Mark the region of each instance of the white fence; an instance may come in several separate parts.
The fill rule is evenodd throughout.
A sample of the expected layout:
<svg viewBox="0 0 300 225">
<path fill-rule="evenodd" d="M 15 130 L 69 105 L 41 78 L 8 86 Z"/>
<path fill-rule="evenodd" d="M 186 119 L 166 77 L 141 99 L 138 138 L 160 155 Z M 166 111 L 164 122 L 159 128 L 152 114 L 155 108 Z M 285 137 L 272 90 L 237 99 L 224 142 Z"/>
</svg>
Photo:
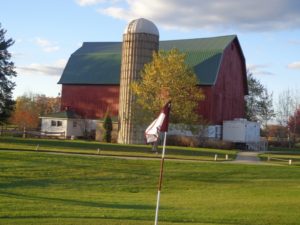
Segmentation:
<svg viewBox="0 0 300 225">
<path fill-rule="evenodd" d="M 289 165 L 292 165 L 292 159 L 285 159 L 272 157 L 268 156 L 268 161 L 274 160 L 277 161 L 288 162 Z"/>
<path fill-rule="evenodd" d="M 65 136 L 65 132 L 45 132 L 30 130 L 25 130 L 25 131 L 13 129 L 9 129 L 3 130 L 5 129 L 0 129 L 0 136 L 3 135 L 20 135 L 24 137 L 26 137 L 28 135 L 38 137 L 51 137 L 64 138 Z"/>
</svg>

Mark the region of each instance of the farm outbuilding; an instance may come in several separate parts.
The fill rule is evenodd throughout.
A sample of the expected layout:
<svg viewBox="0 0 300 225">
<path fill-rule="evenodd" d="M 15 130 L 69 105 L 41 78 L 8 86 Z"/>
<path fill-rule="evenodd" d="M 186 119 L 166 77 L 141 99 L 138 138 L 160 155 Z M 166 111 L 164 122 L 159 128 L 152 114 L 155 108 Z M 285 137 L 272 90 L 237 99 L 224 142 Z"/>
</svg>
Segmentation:
<svg viewBox="0 0 300 225">
<path fill-rule="evenodd" d="M 46 136 L 58 136 L 67 138 L 79 136 L 82 136 L 83 133 L 92 126 L 88 126 L 86 121 L 81 118 L 81 116 L 80 116 L 73 111 L 68 109 L 66 109 L 60 112 L 48 114 L 41 117 L 42 121 L 41 126 L 41 133 Z M 89 123 L 91 122 L 90 120 Z"/>
<path fill-rule="evenodd" d="M 206 97 L 205 100 L 199 103 L 198 112 L 200 114 L 213 125 L 221 125 L 224 120 L 231 120 L 245 117 L 245 103 L 244 96 L 248 94 L 245 60 L 240 44 L 236 35 L 215 37 L 179 40 L 159 41 L 159 49 L 168 50 L 176 48 L 182 52 L 186 53 L 186 63 L 193 68 L 197 76 L 199 82 L 199 86 L 204 92 Z M 118 117 L 121 64 L 122 42 L 84 42 L 82 46 L 72 54 L 68 62 L 58 83 L 62 85 L 61 102 L 62 110 L 66 107 L 71 108 L 83 118 L 90 119 L 102 119 L 109 108 L 111 116 Z"/>
</svg>

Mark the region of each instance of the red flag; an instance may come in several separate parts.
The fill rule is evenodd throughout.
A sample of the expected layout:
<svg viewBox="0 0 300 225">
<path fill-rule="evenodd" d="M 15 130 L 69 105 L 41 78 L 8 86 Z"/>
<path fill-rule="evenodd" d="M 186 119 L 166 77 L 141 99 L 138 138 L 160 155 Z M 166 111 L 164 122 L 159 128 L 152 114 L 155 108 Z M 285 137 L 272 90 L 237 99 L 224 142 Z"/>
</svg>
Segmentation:
<svg viewBox="0 0 300 225">
<path fill-rule="evenodd" d="M 165 104 L 165 105 L 162 109 L 159 115 L 150 125 L 146 130 L 145 133 L 145 135 L 147 143 L 156 142 L 158 139 L 160 131 L 161 132 L 167 132 L 168 130 L 169 118 L 169 114 L 171 106 L 171 102 L 169 100 L 169 102 Z"/>
</svg>

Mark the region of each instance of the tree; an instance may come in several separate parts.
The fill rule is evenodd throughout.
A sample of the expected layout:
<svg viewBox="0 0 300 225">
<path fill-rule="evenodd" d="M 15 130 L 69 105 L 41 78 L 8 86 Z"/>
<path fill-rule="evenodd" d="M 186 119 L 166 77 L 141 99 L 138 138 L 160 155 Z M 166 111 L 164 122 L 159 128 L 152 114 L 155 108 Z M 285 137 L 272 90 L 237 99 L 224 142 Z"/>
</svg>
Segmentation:
<svg viewBox="0 0 300 225">
<path fill-rule="evenodd" d="M 257 112 L 258 110 L 258 114 L 257 117 L 260 122 L 265 130 L 266 132 L 266 136 L 268 139 L 268 123 L 271 119 L 275 117 L 275 112 L 273 108 L 273 93 L 269 94 L 267 89 L 264 88 L 259 100 L 257 103 L 258 107 Z"/>
<path fill-rule="evenodd" d="M 290 116 L 289 120 L 288 125 L 291 131 L 293 131 L 294 135 L 297 136 L 295 135 L 300 135 L 300 106 L 298 106 L 298 108 L 295 112 L 293 116 Z"/>
<path fill-rule="evenodd" d="M 284 140 L 287 136 L 287 131 L 286 127 L 280 126 L 282 125 L 275 124 L 277 125 L 273 124 L 275 125 L 270 125 L 268 128 L 268 133 L 269 137 L 271 137 L 276 138 L 277 142 L 282 142 L 282 140 Z"/>
<path fill-rule="evenodd" d="M 290 147 L 294 144 L 291 139 L 291 133 L 295 133 L 293 129 L 292 131 L 289 125 L 289 121 L 291 117 L 295 114 L 300 104 L 299 103 L 299 98 L 296 93 L 295 93 L 289 89 L 285 90 L 286 91 L 281 92 L 278 98 L 277 109 L 277 122 L 282 126 L 286 127 L 287 129 L 287 136 L 289 147 Z M 296 116 L 294 122 L 298 123 L 297 122 L 297 118 Z M 293 126 L 294 129 L 297 126 Z"/>
<path fill-rule="evenodd" d="M 59 111 L 60 103 L 60 97 L 46 97 L 45 95 L 30 93 L 26 93 L 16 99 L 16 104 L 13 112 L 11 116 L 10 120 L 13 124 L 18 125 L 19 128 L 38 128 L 40 124 L 39 116 L 42 116 L 51 113 Z"/>
<path fill-rule="evenodd" d="M 14 64 L 11 60 L 10 62 L 11 55 L 8 51 L 8 48 L 14 44 L 14 42 L 11 38 L 7 40 L 6 41 L 5 36 L 6 30 L 2 29 L 0 23 L 0 122 L 5 122 L 10 115 L 13 109 L 14 103 L 12 96 L 12 92 L 15 86 L 15 84 L 11 79 L 16 76 L 16 72 L 14 70 Z"/>
<path fill-rule="evenodd" d="M 253 76 L 248 70 L 247 74 L 248 90 L 249 94 L 246 98 L 246 116 L 248 120 L 252 121 L 256 121 L 260 122 L 266 133 L 266 137 L 268 138 L 268 122 L 276 116 L 275 112 L 273 108 L 273 93 L 269 94 L 267 89 L 256 79 Z"/>
<path fill-rule="evenodd" d="M 110 143 L 111 141 L 113 125 L 112 124 L 112 120 L 109 114 L 109 111 L 107 111 L 104 119 L 103 126 L 104 131 L 103 136 L 103 140 L 106 142 Z"/>
<path fill-rule="evenodd" d="M 36 104 L 35 103 L 32 95 L 24 95 L 22 96 L 17 98 L 16 101 L 15 110 L 14 110 L 10 119 L 13 124 L 17 125 L 20 129 L 37 128 L 39 125 L 39 115 Z"/>
<path fill-rule="evenodd" d="M 246 116 L 248 120 L 253 121 L 258 121 L 259 109 L 259 105 L 261 100 L 261 96 L 264 91 L 264 86 L 256 79 L 253 76 L 249 71 L 247 71 L 247 75 L 248 91 L 249 93 L 247 97 L 246 98 Z"/>
<path fill-rule="evenodd" d="M 42 94 L 36 94 L 33 96 L 34 100 L 34 101 L 37 107 L 37 110 L 41 116 L 54 112 L 56 112 L 60 111 L 60 96 L 56 97 L 47 97 L 46 95 Z"/>
<path fill-rule="evenodd" d="M 194 124 L 199 124 L 200 118 L 197 112 L 196 112 L 199 102 L 204 99 L 204 95 L 199 87 L 197 78 L 192 69 L 185 64 L 186 55 L 179 52 L 176 48 L 169 51 L 159 51 L 158 53 L 154 53 L 152 62 L 145 65 L 142 71 L 140 80 L 132 84 L 132 89 L 136 96 L 137 109 L 135 111 L 136 118 L 147 118 L 148 122 L 156 116 L 159 110 L 168 100 L 172 99 L 172 112 L 170 115 L 170 121 L 174 123 L 181 123 L 193 125 Z"/>
<path fill-rule="evenodd" d="M 288 88 L 288 90 L 281 92 L 278 97 L 277 108 L 277 122 L 281 125 L 286 127 L 287 126 L 289 117 L 292 115 L 292 109 L 293 101 L 291 93 L 291 92 Z"/>
</svg>

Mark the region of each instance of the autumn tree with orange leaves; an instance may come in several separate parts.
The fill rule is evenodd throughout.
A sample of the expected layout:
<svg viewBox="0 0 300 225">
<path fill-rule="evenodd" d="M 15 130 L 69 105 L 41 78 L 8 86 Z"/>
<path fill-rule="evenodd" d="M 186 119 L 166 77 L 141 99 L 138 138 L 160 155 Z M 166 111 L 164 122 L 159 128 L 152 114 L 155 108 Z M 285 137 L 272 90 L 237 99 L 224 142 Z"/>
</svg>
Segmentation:
<svg viewBox="0 0 300 225">
<path fill-rule="evenodd" d="M 60 107 L 60 97 L 55 97 L 53 98 L 43 95 L 28 93 L 17 98 L 15 108 L 10 119 L 11 124 L 18 125 L 19 129 L 37 129 L 40 125 L 40 121 L 39 117 L 50 113 L 59 111 Z"/>
<path fill-rule="evenodd" d="M 294 136 L 299 135 L 300 135 L 300 106 L 298 106 L 299 108 L 295 111 L 294 115 L 290 116 L 289 120 L 288 125 L 290 129 L 294 134 Z"/>
</svg>

